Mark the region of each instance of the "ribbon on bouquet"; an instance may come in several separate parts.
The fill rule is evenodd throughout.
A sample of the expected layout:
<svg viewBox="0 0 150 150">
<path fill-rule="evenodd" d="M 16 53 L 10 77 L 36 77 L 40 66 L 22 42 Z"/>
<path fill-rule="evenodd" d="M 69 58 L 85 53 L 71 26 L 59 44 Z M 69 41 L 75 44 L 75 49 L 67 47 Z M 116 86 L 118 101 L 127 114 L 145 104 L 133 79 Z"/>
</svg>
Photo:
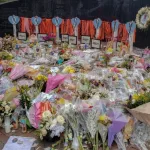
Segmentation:
<svg viewBox="0 0 150 150">
<path fill-rule="evenodd" d="M 13 33 L 14 37 L 17 37 L 17 32 L 16 25 L 19 23 L 20 19 L 18 16 L 13 15 L 8 17 L 8 21 L 13 25 Z"/>
</svg>

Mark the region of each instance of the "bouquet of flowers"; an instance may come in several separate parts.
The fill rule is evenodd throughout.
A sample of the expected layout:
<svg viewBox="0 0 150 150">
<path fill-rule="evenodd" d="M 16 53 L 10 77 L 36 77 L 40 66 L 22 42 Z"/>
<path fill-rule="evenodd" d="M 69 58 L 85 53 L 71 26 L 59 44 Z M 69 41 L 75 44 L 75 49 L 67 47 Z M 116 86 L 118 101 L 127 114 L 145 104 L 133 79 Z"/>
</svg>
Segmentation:
<svg viewBox="0 0 150 150">
<path fill-rule="evenodd" d="M 40 124 L 37 131 L 36 131 L 38 136 L 39 136 L 42 141 L 44 137 L 50 132 L 50 137 L 52 138 L 56 137 L 54 136 L 60 137 L 61 133 L 63 133 L 65 128 L 64 127 L 65 120 L 64 119 L 61 115 L 58 115 L 53 112 L 49 110 L 45 111 L 42 114 L 42 115 L 41 119 Z"/>
<path fill-rule="evenodd" d="M 10 116 L 12 113 L 13 109 L 11 107 L 11 102 L 4 101 L 0 101 L 0 112 L 1 116 Z"/>
<path fill-rule="evenodd" d="M 30 71 L 30 68 L 26 66 L 20 64 L 18 65 L 17 65 L 12 69 L 10 74 L 9 77 L 13 80 L 15 80 L 23 76 Z"/>
<path fill-rule="evenodd" d="M 36 76 L 35 79 L 35 84 L 36 92 L 37 92 L 36 96 L 40 93 L 42 89 L 44 84 L 48 79 L 47 77 L 41 74 L 40 74 Z"/>
<path fill-rule="evenodd" d="M 127 107 L 131 109 L 134 108 L 135 108 L 146 103 L 150 102 L 150 92 L 146 92 L 142 93 L 138 93 L 140 94 L 136 93 L 127 101 Z"/>
<path fill-rule="evenodd" d="M 28 110 L 31 106 L 31 99 L 29 93 L 28 95 L 29 87 L 26 85 L 19 87 L 20 99 L 20 103 L 22 107 L 23 108 L 27 108 Z"/>
</svg>

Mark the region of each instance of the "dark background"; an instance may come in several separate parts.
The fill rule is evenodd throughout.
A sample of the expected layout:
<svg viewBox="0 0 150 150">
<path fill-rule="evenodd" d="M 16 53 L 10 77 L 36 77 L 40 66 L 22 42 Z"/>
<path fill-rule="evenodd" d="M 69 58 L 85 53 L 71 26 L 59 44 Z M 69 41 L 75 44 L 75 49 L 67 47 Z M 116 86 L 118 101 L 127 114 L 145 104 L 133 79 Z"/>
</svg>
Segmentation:
<svg viewBox="0 0 150 150">
<path fill-rule="evenodd" d="M 92 20 L 98 17 L 99 17 L 103 20 L 107 21 L 111 21 L 115 18 L 119 19 L 120 23 L 125 23 L 132 20 L 135 20 L 135 17 L 138 11 L 141 7 L 150 6 L 150 0 L 19 0 L 19 1 L 6 4 L 2 5 L 0 5 L 0 36 L 4 36 L 5 33 L 9 33 L 12 34 L 12 26 L 8 21 L 8 16 L 13 15 L 23 16 L 28 17 L 36 16 L 37 15 L 41 17 L 51 18 L 55 16 L 57 16 L 61 17 L 65 19 L 66 18 L 78 17 L 81 19 L 90 19 Z M 142 48 L 144 48 L 148 46 L 150 46 L 150 28 L 146 31 L 142 31 L 137 29 L 137 33 L 135 46 Z"/>
</svg>

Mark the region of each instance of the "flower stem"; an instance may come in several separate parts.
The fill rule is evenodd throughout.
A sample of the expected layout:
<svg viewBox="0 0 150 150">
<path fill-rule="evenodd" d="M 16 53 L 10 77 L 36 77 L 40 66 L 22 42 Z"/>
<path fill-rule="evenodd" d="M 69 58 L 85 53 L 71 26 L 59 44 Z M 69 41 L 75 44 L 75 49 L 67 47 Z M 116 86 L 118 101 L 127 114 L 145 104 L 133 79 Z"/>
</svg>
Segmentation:
<svg viewBox="0 0 150 150">
<path fill-rule="evenodd" d="M 94 137 L 93 140 L 93 150 L 96 150 L 95 139 Z"/>
<path fill-rule="evenodd" d="M 96 150 L 98 150 L 99 143 L 98 136 L 98 131 L 96 134 Z"/>
<path fill-rule="evenodd" d="M 78 138 L 78 141 L 80 146 L 80 150 L 84 150 L 82 143 L 82 141 L 80 137 L 81 136 L 76 137 Z"/>
</svg>

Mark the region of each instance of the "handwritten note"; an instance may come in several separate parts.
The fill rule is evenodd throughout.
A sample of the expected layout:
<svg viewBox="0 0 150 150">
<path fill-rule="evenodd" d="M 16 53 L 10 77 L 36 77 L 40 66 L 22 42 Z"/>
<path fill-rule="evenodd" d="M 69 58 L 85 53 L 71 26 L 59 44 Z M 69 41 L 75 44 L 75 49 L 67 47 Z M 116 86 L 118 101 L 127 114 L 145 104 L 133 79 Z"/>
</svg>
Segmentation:
<svg viewBox="0 0 150 150">
<path fill-rule="evenodd" d="M 68 42 L 69 40 L 69 36 L 66 34 L 67 35 L 63 34 L 62 35 L 62 42 Z"/>
<path fill-rule="evenodd" d="M 101 47 L 101 41 L 100 40 L 92 39 L 92 48 L 100 49 Z"/>
<path fill-rule="evenodd" d="M 91 40 L 90 36 L 81 36 L 81 43 L 84 44 L 90 44 Z"/>
<path fill-rule="evenodd" d="M 69 36 L 69 44 L 77 45 L 77 36 Z"/>
<path fill-rule="evenodd" d="M 35 140 L 34 138 L 26 137 L 12 136 L 10 136 L 10 137 L 2 150 L 31 150 L 31 148 Z M 17 142 L 13 143 L 12 140 L 16 138 L 17 140 L 18 138 L 18 141 L 22 142 L 22 144 L 18 144 Z"/>
<path fill-rule="evenodd" d="M 18 32 L 18 39 L 21 40 L 27 40 L 27 34 L 24 32 Z"/>
</svg>

